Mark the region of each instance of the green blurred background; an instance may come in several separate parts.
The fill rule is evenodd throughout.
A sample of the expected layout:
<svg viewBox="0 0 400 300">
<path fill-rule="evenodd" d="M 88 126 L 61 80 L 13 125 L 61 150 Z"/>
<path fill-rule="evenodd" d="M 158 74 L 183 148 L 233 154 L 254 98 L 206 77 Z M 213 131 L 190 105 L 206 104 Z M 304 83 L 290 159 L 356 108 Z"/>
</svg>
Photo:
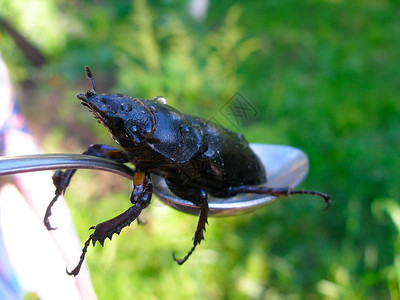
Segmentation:
<svg viewBox="0 0 400 300">
<path fill-rule="evenodd" d="M 29 63 L 8 33 L 1 28 L 0 47 L 16 87 L 21 106 L 29 121 L 33 132 L 46 152 L 80 153 L 91 143 L 97 142 L 114 145 L 107 131 L 95 122 L 87 110 L 81 107 L 75 95 L 91 87 L 84 74 L 83 65 L 91 65 L 99 92 L 119 92 L 142 98 L 164 95 L 170 104 L 183 112 L 217 120 L 234 130 L 219 114 L 219 109 L 238 91 L 257 109 L 258 115 L 239 129 L 250 142 L 291 145 L 303 149 L 310 157 L 310 174 L 300 188 L 321 190 L 332 197 L 332 209 L 323 212 L 323 203 L 316 197 L 298 196 L 280 200 L 254 213 L 238 217 L 210 219 L 205 240 L 186 264 L 178 267 L 171 257 L 174 250 L 181 257 L 190 247 L 197 219 L 163 206 L 156 199 L 144 213 L 145 226 L 132 225 L 102 247 L 90 248 L 87 258 L 98 299 L 400 299 L 400 207 L 398 201 L 400 189 L 400 100 L 400 4 L 396 1 L 238 1 L 234 4 L 227 0 L 211 2 L 203 19 L 190 15 L 188 1 L 60 1 L 42 0 L 22 1 L 2 0 L 0 4 L 0 14 L 37 47 L 46 58 L 46 63 L 39 68 Z M 128 207 L 131 183 L 103 172 L 79 171 L 66 195 L 82 241 L 86 240 L 89 227 L 114 216 Z"/>
</svg>

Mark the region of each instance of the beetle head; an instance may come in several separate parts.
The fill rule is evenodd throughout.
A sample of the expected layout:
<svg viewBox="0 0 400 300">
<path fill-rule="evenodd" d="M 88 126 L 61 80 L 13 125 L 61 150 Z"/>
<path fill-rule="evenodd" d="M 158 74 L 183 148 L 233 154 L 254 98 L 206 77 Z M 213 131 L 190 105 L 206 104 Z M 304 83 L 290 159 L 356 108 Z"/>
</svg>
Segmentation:
<svg viewBox="0 0 400 300">
<path fill-rule="evenodd" d="M 82 105 L 88 107 L 96 119 L 108 129 L 115 141 L 123 147 L 131 148 L 150 141 L 155 127 L 155 121 L 153 113 L 143 102 L 141 99 L 134 99 L 126 95 L 120 94 L 103 94 L 97 95 L 95 89 L 95 83 L 90 70 L 87 66 L 86 68 L 86 74 L 91 81 L 93 88 L 84 93 L 77 94 L 77 98 L 81 100 Z"/>
</svg>

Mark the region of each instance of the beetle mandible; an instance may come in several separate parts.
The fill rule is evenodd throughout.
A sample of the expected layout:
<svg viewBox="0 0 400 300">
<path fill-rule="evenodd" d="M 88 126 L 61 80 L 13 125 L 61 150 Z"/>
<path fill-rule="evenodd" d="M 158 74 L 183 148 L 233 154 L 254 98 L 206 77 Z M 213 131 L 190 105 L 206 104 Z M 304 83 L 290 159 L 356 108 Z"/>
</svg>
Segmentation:
<svg viewBox="0 0 400 300">
<path fill-rule="evenodd" d="M 191 202 L 201 208 L 193 239 L 193 245 L 186 255 L 181 259 L 174 258 L 178 264 L 183 264 L 189 257 L 204 238 L 203 234 L 208 216 L 208 207 L 207 194 L 222 198 L 242 193 L 268 194 L 276 197 L 297 194 L 308 194 L 317 195 L 325 199 L 327 209 L 331 201 L 327 195 L 316 191 L 293 190 L 289 188 L 272 188 L 255 186 L 266 182 L 266 170 L 243 136 L 235 133 L 215 123 L 196 117 L 183 114 L 165 103 L 165 99 L 157 96 L 154 100 L 134 98 L 121 94 L 96 94 L 96 86 L 90 67 L 85 67 L 86 74 L 93 87 L 85 93 L 78 93 L 77 97 L 83 106 L 87 107 L 98 121 L 105 126 L 121 149 L 101 144 L 92 144 L 84 154 L 106 158 L 121 163 L 131 162 L 135 167 L 132 192 L 130 198 L 132 206 L 118 216 L 90 228 L 94 230 L 84 245 L 80 259 L 76 267 L 67 274 L 76 276 L 79 272 L 90 243 L 94 245 L 98 240 L 102 246 L 106 238 L 110 239 L 114 233 L 119 234 L 122 229 L 138 218 L 142 210 L 149 205 L 152 195 L 152 183 L 149 174 L 154 173 L 163 177 L 169 188 L 175 195 Z M 48 206 L 44 219 L 44 223 L 48 230 L 52 230 L 49 220 L 52 205 L 56 202 L 59 196 L 65 192 L 76 169 L 69 169 L 65 171 L 57 170 L 53 176 L 53 182 L 56 187 L 55 196 Z"/>
</svg>

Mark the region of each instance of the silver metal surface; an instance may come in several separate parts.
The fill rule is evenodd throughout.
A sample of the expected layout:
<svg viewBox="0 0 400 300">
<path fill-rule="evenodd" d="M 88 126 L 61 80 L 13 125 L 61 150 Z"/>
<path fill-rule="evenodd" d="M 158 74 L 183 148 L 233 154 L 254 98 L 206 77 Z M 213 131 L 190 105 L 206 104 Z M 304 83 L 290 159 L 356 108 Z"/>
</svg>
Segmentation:
<svg viewBox="0 0 400 300">
<path fill-rule="evenodd" d="M 96 169 L 115 173 L 132 180 L 133 175 L 132 169 L 122 164 L 105 159 L 86 155 L 72 154 L 40 154 L 38 155 L 28 155 L 16 157 L 0 157 L 0 175 L 10 175 L 19 173 L 50 170 L 74 168 L 81 169 Z M 251 144 L 251 147 L 260 158 L 267 170 L 267 187 L 294 187 L 301 183 L 307 175 L 309 166 L 308 159 L 304 152 L 294 147 L 277 145 Z M 276 197 L 263 195 L 249 194 L 239 194 L 234 197 L 222 198 L 208 197 L 210 211 L 209 216 L 224 216 L 241 214 L 246 213 L 261 207 L 276 199 Z M 168 188 L 163 178 L 157 175 L 151 174 L 154 189 L 154 193 L 162 202 L 171 207 L 183 212 L 198 215 L 200 209 L 189 201 L 176 197 Z"/>
<path fill-rule="evenodd" d="M 93 169 L 102 170 L 115 173 L 130 179 L 134 178 L 132 169 L 124 165 L 107 159 L 92 156 L 77 154 L 38 154 L 36 155 L 27 155 L 12 157 L 0 157 L 0 175 L 10 175 L 20 173 L 49 170 L 66 169 Z"/>
</svg>

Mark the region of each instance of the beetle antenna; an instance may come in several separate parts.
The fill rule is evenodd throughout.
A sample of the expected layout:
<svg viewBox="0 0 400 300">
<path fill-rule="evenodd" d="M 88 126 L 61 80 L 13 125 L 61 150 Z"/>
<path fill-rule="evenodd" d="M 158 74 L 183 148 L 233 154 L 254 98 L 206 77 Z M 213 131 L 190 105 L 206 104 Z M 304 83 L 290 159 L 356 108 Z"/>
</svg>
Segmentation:
<svg viewBox="0 0 400 300">
<path fill-rule="evenodd" d="M 85 66 L 85 71 L 87 76 L 90 80 L 92 84 L 93 90 L 96 91 L 96 85 L 91 71 L 89 67 L 87 66 Z"/>
</svg>

